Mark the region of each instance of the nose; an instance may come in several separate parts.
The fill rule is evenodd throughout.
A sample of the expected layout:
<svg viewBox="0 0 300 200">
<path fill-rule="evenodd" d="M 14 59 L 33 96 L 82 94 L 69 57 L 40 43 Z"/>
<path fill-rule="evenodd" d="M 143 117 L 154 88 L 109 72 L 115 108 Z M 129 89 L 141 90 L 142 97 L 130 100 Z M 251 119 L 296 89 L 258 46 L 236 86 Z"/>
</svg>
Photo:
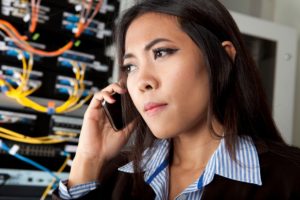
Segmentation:
<svg viewBox="0 0 300 200">
<path fill-rule="evenodd" d="M 138 79 L 137 84 L 138 88 L 141 92 L 145 92 L 157 89 L 159 86 L 159 80 L 158 76 L 155 72 L 154 70 L 150 70 L 149 68 L 147 69 L 140 70 L 139 78 Z"/>
</svg>

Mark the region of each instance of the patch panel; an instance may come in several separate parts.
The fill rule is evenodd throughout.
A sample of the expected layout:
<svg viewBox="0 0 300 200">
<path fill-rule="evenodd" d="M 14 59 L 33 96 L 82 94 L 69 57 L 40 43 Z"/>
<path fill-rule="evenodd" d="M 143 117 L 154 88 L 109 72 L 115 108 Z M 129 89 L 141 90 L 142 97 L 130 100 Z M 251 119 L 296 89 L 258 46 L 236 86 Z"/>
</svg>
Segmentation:
<svg viewBox="0 0 300 200">
<path fill-rule="evenodd" d="M 73 86 L 74 81 L 76 81 L 76 79 L 69 77 L 60 75 L 58 76 L 57 77 L 57 83 L 62 85 Z M 85 86 L 86 89 L 91 88 L 93 86 L 93 82 L 92 81 L 84 80 L 83 82 Z"/>
<path fill-rule="evenodd" d="M 20 154 L 27 157 L 31 157 L 54 158 L 58 156 L 60 156 L 61 148 L 62 147 L 57 147 L 49 145 L 31 145 L 20 143 L 18 143 L 18 148 L 19 146 L 18 153 Z M 13 143 L 6 141 L 6 143 L 10 146 L 14 145 L 13 144 Z M 2 153 L 3 154 L 5 152 L 1 151 L 0 154 Z"/>
<path fill-rule="evenodd" d="M 15 74 L 19 74 L 23 72 L 24 71 L 20 68 L 15 67 L 6 65 L 2 65 L 1 67 L 3 75 L 11 76 L 16 77 Z M 36 79 L 34 80 L 41 79 L 43 75 L 43 72 L 37 71 L 33 70 L 35 71 L 31 71 L 30 74 L 29 78 L 32 79 Z"/>
<path fill-rule="evenodd" d="M 99 39 L 103 39 L 105 37 L 110 37 L 112 35 L 112 31 L 104 28 L 94 27 L 88 26 L 83 32 L 83 34 L 91 36 L 93 36 Z M 62 25 L 63 29 L 69 30 L 70 31 L 74 33 L 77 31 L 77 25 L 74 23 L 63 20 Z"/>
<path fill-rule="evenodd" d="M 57 58 L 58 66 L 67 68 L 71 68 L 73 67 L 72 62 L 76 62 L 80 65 L 85 65 L 87 70 L 92 70 L 90 69 L 100 72 L 108 72 L 109 68 L 107 65 L 103 64 L 102 65 L 99 61 L 95 61 L 95 56 L 90 54 L 83 53 L 74 51 L 67 51 Z"/>
<path fill-rule="evenodd" d="M 57 84 L 55 86 L 55 91 L 60 94 L 62 94 L 71 95 L 73 90 L 73 88 L 68 86 Z"/>
<path fill-rule="evenodd" d="M 5 41 L 0 41 L 0 52 L 2 51 L 4 55 L 6 55 L 10 57 L 14 57 L 19 58 L 19 55 L 24 55 L 26 59 L 29 59 L 29 53 L 20 49 L 12 40 L 6 37 L 4 40 Z M 41 49 L 45 49 L 46 47 L 45 45 L 37 43 L 30 42 L 28 43 L 34 47 Z M 33 56 L 33 57 L 35 61 L 40 61 L 42 60 L 40 56 L 36 55 Z M 22 53 L 22 54 L 19 53 L 23 52 Z"/>
<path fill-rule="evenodd" d="M 102 14 L 106 14 L 108 12 L 114 12 L 116 10 L 114 5 L 108 4 L 108 1 L 107 0 L 103 0 L 102 6 L 99 12 Z M 74 4 L 75 6 L 77 5 L 81 5 L 82 1 L 80 0 L 69 0 L 67 1 L 71 4 Z M 95 6 L 98 2 L 99 1 L 95 1 L 93 4 L 92 8 L 96 7 Z"/>
<path fill-rule="evenodd" d="M 0 173 L 9 175 L 9 179 L 6 181 L 5 185 L 14 185 L 39 186 L 45 186 L 45 187 L 52 181 L 53 177 L 51 177 L 48 173 L 35 170 L 21 170 L 4 168 L 0 168 Z M 63 173 L 57 175 L 62 179 L 63 180 L 64 180 L 68 178 L 68 173 L 63 172 Z"/>
<path fill-rule="evenodd" d="M 14 87 L 18 87 L 21 83 L 21 80 L 18 78 L 16 78 L 12 76 L 3 75 L 3 74 L 1 75 L 3 79 Z M 38 80 L 28 80 L 26 87 L 36 88 L 41 86 L 42 82 Z"/>
<path fill-rule="evenodd" d="M 51 119 L 52 123 L 52 131 L 54 132 L 61 131 L 63 132 L 78 133 L 79 135 L 83 121 L 81 118 L 69 117 L 65 116 L 53 115 Z"/>
<path fill-rule="evenodd" d="M 14 41 L 11 39 L 7 37 L 4 38 L 5 44 L 9 47 L 13 47 L 17 48 L 17 45 L 15 45 Z M 27 42 L 33 47 L 35 47 L 40 49 L 44 49 L 47 47 L 43 44 L 38 43 L 34 42 Z"/>
<path fill-rule="evenodd" d="M 100 29 L 93 27 L 90 26 L 86 28 L 85 29 L 83 32 L 84 35 L 87 35 L 97 37 L 98 39 L 102 39 L 106 36 L 111 36 L 112 34 L 112 32 L 110 30 Z M 69 22 L 67 21 L 63 21 L 62 24 L 63 29 L 65 29 L 74 33 L 77 31 L 77 25 L 74 23 Z"/>
<path fill-rule="evenodd" d="M 27 13 L 27 9 L 18 8 L 14 8 L 8 7 L 3 6 L 1 9 L 1 13 L 6 16 L 11 16 L 19 18 L 23 18 L 28 12 Z"/>
<path fill-rule="evenodd" d="M 18 0 L 20 1 L 6 0 L 2 0 L 1 14 L 5 16 L 14 16 L 12 17 L 20 18 L 27 22 L 30 18 L 27 17 L 30 12 L 30 2 L 28 1 L 24 1 Z M 39 11 L 38 22 L 43 24 L 49 20 L 49 17 L 46 15 L 50 12 L 50 8 L 45 6 L 40 5 L 39 7 Z"/>
<path fill-rule="evenodd" d="M 21 83 L 18 79 L 10 77 L 4 76 L 2 76 L 7 83 L 8 83 L 15 88 L 19 86 Z M 2 90 L 1 91 L 2 93 Z"/>
<path fill-rule="evenodd" d="M 19 48 L 7 47 L 7 49 L 8 50 L 4 51 L 4 54 L 11 57 L 15 57 L 19 59 L 20 54 L 21 55 L 23 56 L 28 60 L 30 57 L 29 53 L 25 51 L 21 51 Z M 39 56 L 34 55 L 36 56 L 33 57 L 35 61 L 41 61 L 41 57 Z M 22 54 L 19 53 L 23 52 L 22 53 Z"/>
<path fill-rule="evenodd" d="M 77 52 L 75 51 L 70 50 L 65 52 L 60 56 L 66 58 L 76 61 L 84 62 L 89 63 L 90 63 L 94 62 L 95 58 L 95 56 L 94 55 L 80 52 Z"/>
<path fill-rule="evenodd" d="M 59 94 L 67 95 L 71 95 L 73 92 L 74 88 L 71 86 L 64 85 L 60 84 L 56 84 L 55 87 L 55 92 Z M 82 97 L 81 98 L 88 96 L 91 93 L 95 93 L 93 92 L 98 91 L 98 88 L 96 87 L 91 87 L 90 89 L 86 89 L 82 91 L 83 90 L 78 90 L 78 94 Z"/>
<path fill-rule="evenodd" d="M 0 122 L 3 123 L 16 123 L 29 124 L 33 124 L 33 123 L 37 118 L 37 116 L 32 114 L 27 114 L 15 112 L 9 111 L 0 110 Z"/>
<path fill-rule="evenodd" d="M 2 5 L 9 6 L 21 7 L 23 8 L 28 7 L 29 1 L 30 0 L 2 0 Z"/>
<path fill-rule="evenodd" d="M 75 24 L 79 22 L 79 17 L 78 15 L 67 12 L 64 12 L 63 15 L 63 21 Z M 103 30 L 105 27 L 105 23 L 101 22 L 97 20 L 92 20 L 90 24 L 89 23 L 89 27 L 94 28 L 98 30 Z"/>
<path fill-rule="evenodd" d="M 84 30 L 83 34 L 98 37 L 96 38 L 102 39 L 106 36 L 108 36 L 108 37 L 112 35 L 112 31 L 107 29 L 105 29 L 105 23 L 101 22 L 97 20 L 92 20 L 88 27 Z M 77 23 L 78 23 L 80 19 L 78 15 L 72 14 L 64 11 L 62 25 L 63 29 L 65 29 L 70 31 L 74 33 L 77 31 Z"/>
<path fill-rule="evenodd" d="M 78 61 L 80 62 L 76 62 L 80 65 L 84 65 L 86 66 L 86 70 L 94 70 L 100 72 L 108 72 L 109 68 L 107 65 L 103 64 L 102 65 L 99 61 L 95 61 L 92 63 L 82 62 Z M 73 67 L 72 62 L 75 60 L 64 58 L 59 57 L 58 60 L 59 66 L 70 68 L 72 68 Z"/>
<path fill-rule="evenodd" d="M 86 70 L 94 70 L 100 72 L 108 72 L 109 68 L 107 65 L 103 64 L 102 64 L 98 61 L 94 61 L 93 63 L 89 63 L 80 61 L 77 61 L 72 59 L 60 57 L 58 57 L 58 66 L 67 68 L 71 68 L 73 67 L 72 62 L 76 62 L 80 65 L 84 65 L 86 66 Z"/>
<path fill-rule="evenodd" d="M 70 22 L 75 23 L 79 22 L 79 16 L 77 15 L 66 12 L 65 13 L 64 11 L 63 16 L 65 20 Z"/>
</svg>

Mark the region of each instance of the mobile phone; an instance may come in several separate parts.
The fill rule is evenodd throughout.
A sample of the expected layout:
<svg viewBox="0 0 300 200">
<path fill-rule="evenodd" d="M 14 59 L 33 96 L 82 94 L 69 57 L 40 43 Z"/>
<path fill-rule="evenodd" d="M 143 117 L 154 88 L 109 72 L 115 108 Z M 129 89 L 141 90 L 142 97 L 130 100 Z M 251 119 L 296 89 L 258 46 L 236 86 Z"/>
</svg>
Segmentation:
<svg viewBox="0 0 300 200">
<path fill-rule="evenodd" d="M 113 129 L 116 131 L 122 130 L 126 125 L 124 122 L 123 118 L 121 100 L 121 95 L 117 93 L 116 93 L 111 96 L 115 99 L 115 102 L 111 104 L 103 100 L 102 105 L 103 108 L 106 114 Z"/>
</svg>

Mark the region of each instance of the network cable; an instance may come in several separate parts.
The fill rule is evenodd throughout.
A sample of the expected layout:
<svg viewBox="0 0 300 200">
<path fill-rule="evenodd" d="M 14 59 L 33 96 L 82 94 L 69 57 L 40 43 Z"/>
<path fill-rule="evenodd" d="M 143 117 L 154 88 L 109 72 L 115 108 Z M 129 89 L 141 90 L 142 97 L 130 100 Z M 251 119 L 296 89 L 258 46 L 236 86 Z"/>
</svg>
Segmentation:
<svg viewBox="0 0 300 200">
<path fill-rule="evenodd" d="M 86 69 L 85 65 L 81 65 L 73 61 L 71 63 L 73 66 L 73 70 L 75 74 L 75 81 L 73 81 L 73 86 L 74 88 L 71 94 L 69 94 L 69 98 L 61 105 L 56 107 L 50 101 L 50 106 L 46 107 L 39 104 L 26 97 L 36 91 L 39 87 L 38 85 L 30 90 L 26 89 L 28 84 L 30 74 L 32 70 L 33 64 L 33 56 L 34 55 L 30 54 L 29 60 L 27 65 L 25 57 L 23 52 L 19 52 L 21 56 L 20 57 L 22 61 L 23 67 L 23 72 L 20 78 L 22 83 L 15 89 L 7 82 L 0 78 L 0 86 L 7 96 L 14 99 L 19 103 L 24 106 L 31 108 L 37 111 L 51 114 L 58 113 L 69 112 L 79 108 L 91 98 L 93 94 L 91 93 L 85 98 L 78 103 L 80 99 L 85 88 L 84 82 L 83 82 L 85 74 Z"/>
<path fill-rule="evenodd" d="M 13 141 L 31 144 L 54 144 L 67 142 L 70 140 L 74 139 L 77 135 L 73 135 L 66 133 L 63 134 L 68 135 L 70 136 L 68 137 L 63 137 L 61 132 L 58 133 L 60 134 L 55 135 L 40 137 L 30 137 L 2 127 L 0 127 L 0 137 L 6 139 Z"/>
<path fill-rule="evenodd" d="M 65 152 L 61 152 L 61 155 L 66 157 L 65 161 L 64 162 L 55 175 L 51 170 L 50 170 L 44 166 L 14 151 L 13 148 L 9 148 L 1 139 L 0 141 L 0 149 L 4 150 L 7 153 L 22 161 L 31 165 L 42 171 L 43 171 L 49 174 L 53 177 L 53 179 L 49 184 L 45 190 L 42 195 L 41 200 L 44 200 L 47 196 L 49 192 L 55 183 L 57 183 L 60 179 L 58 176 L 65 168 L 70 160 L 71 160 L 70 154 Z M 10 177 L 6 177 L 5 181 L 6 180 Z"/>
<path fill-rule="evenodd" d="M 22 161 L 23 161 L 41 170 L 46 172 L 56 179 L 57 180 L 59 180 L 59 177 L 52 172 L 52 171 L 40 164 L 22 155 L 15 152 L 12 152 L 12 149 L 7 146 L 1 139 L 0 142 L 0 149 L 4 150 L 7 153 Z"/>
<path fill-rule="evenodd" d="M 29 28 L 29 32 L 32 33 L 34 32 L 36 28 L 39 15 L 39 10 L 41 2 L 41 0 L 37 0 L 37 3 L 35 3 L 35 0 L 31 0 L 31 22 Z"/>
<path fill-rule="evenodd" d="M 70 49 L 71 49 L 74 43 L 74 40 L 69 41 L 67 44 L 57 50 L 53 51 L 46 51 L 34 48 L 27 42 L 28 38 L 27 36 L 22 36 L 14 26 L 8 22 L 4 20 L 0 19 L 0 29 L 4 31 L 15 43 L 21 49 L 34 54 L 47 57 L 53 57 L 57 56 Z M 86 0 L 82 1 L 82 11 L 81 17 L 77 25 L 77 28 L 75 32 L 74 37 L 75 39 L 79 38 L 84 31 L 90 24 L 101 8 L 103 1 L 101 0 L 97 3 L 93 12 L 89 18 L 85 18 L 84 16 L 87 16 L 90 12 L 91 9 L 89 5 L 87 10 L 85 10 L 85 1 Z M 35 1 L 31 1 L 32 5 L 32 18 L 30 28 L 31 31 L 34 31 L 36 26 L 38 15 L 38 9 L 40 2 L 40 0 L 37 1 L 39 2 L 35 5 L 33 5 Z M 83 14 L 86 13 L 88 14 Z"/>
<path fill-rule="evenodd" d="M 46 188 L 42 195 L 41 199 L 39 200 L 43 200 L 46 199 L 46 198 L 50 191 L 53 187 L 53 186 L 58 180 L 54 178 L 49 184 Z M 57 172 L 55 173 L 60 174 L 62 171 L 63 173 L 63 171 L 67 165 L 70 160 L 71 162 L 70 154 L 63 152 L 62 155 L 66 156 L 66 158 L 64 162 Z"/>
</svg>

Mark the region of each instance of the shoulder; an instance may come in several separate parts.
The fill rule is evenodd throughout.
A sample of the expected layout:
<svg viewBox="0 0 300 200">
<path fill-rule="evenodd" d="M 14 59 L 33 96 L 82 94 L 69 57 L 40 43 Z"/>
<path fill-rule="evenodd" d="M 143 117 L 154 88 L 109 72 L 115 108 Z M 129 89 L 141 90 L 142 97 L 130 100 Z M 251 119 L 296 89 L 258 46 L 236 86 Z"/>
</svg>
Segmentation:
<svg viewBox="0 0 300 200">
<path fill-rule="evenodd" d="M 205 192 L 203 194 L 203 199 L 275 199 L 300 199 L 300 150 L 294 147 L 290 147 L 286 145 L 278 144 L 270 142 L 260 142 L 254 141 L 257 150 L 260 167 L 260 170 L 262 185 L 251 184 L 230 179 L 215 174 L 214 180 L 205 188 Z"/>
<path fill-rule="evenodd" d="M 262 143 L 256 144 L 259 158 L 261 173 L 263 184 L 268 184 L 272 185 L 275 184 L 279 184 L 283 187 L 288 187 L 300 191 L 300 149 L 298 148 L 282 144 L 271 142 Z"/>
<path fill-rule="evenodd" d="M 290 146 L 284 144 L 273 142 L 257 142 L 256 145 L 257 150 L 258 154 L 262 167 L 265 165 L 275 164 L 274 167 L 283 167 L 288 169 L 292 169 L 299 170 L 300 168 L 300 149 L 296 147 Z"/>
</svg>

